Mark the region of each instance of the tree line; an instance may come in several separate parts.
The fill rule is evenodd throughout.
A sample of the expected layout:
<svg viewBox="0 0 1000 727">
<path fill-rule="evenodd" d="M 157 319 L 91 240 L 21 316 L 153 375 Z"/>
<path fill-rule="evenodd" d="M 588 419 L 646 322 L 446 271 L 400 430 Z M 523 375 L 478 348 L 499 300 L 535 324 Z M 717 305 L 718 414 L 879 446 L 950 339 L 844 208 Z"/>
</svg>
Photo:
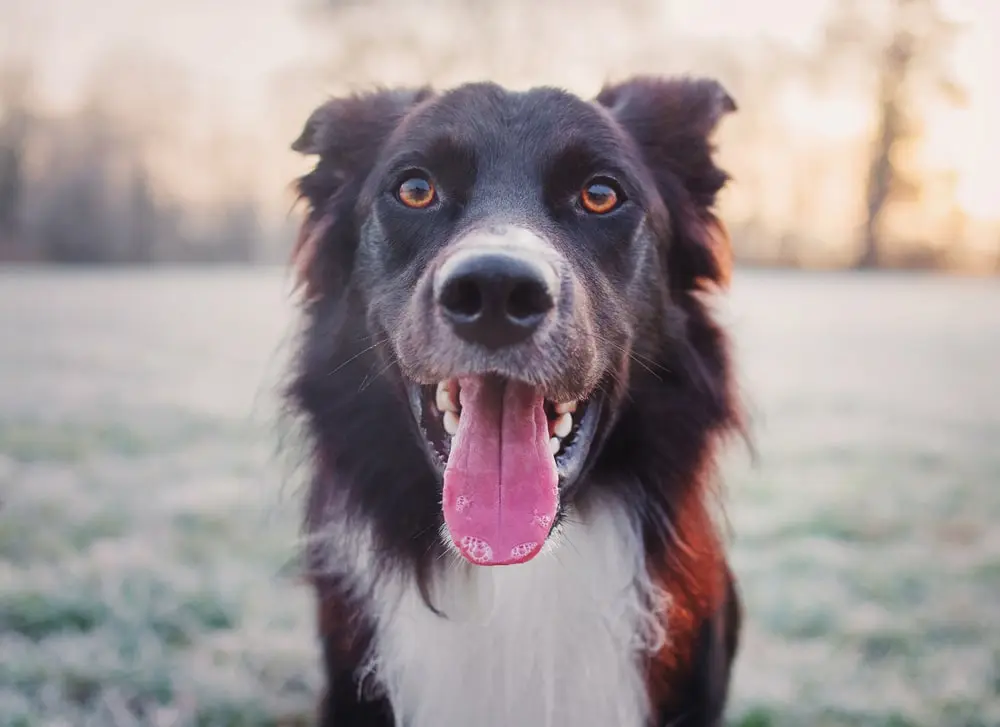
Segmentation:
<svg viewBox="0 0 1000 727">
<path fill-rule="evenodd" d="M 177 199 L 156 176 L 148 158 L 150 149 L 159 139 L 141 119 L 124 117 L 111 99 L 114 89 L 99 85 L 72 112 L 47 113 L 34 97 L 34 69 L 29 62 L 7 62 L 0 66 L 0 261 L 147 265 L 168 262 L 251 262 L 260 255 L 262 231 L 258 205 L 249 193 L 238 193 L 209 207 Z M 112 84 L 107 77 L 100 84 Z"/>
<path fill-rule="evenodd" d="M 314 31 L 326 58 L 308 68 L 290 68 L 276 79 L 262 80 L 262 93 L 274 93 L 274 107 L 293 110 L 278 131 L 267 129 L 265 143 L 284 144 L 316 100 L 317 89 L 346 90 L 369 84 L 424 83 L 447 85 L 474 76 L 514 82 L 589 81 L 638 71 L 669 72 L 692 70 L 720 77 L 741 101 L 739 117 L 726 125 L 724 146 L 737 187 L 726 208 L 737 258 L 747 264 L 855 267 L 949 267 L 967 240 L 967 217 L 956 200 L 956 174 L 919 164 L 929 106 L 955 107 L 965 103 L 965 92 L 950 72 L 949 56 L 962 31 L 942 12 L 939 0 L 836 0 L 816 42 L 807 49 L 767 39 L 736 43 L 669 36 L 669 5 L 657 0 L 625 0 L 612 6 L 601 0 L 574 0 L 573 33 L 566 33 L 565 7 L 522 0 L 428 0 L 418 6 L 387 0 L 301 0 L 303 22 Z M 47 113 L 33 96 L 31 63 L 0 63 L 0 260 L 147 264 L 174 261 L 218 262 L 281 258 L 289 242 L 289 220 L 267 212 L 243 177 L 276 173 L 266 168 L 232 176 L 209 201 L 190 199 L 166 183 L 151 155 L 189 108 L 166 93 L 145 99 L 142 76 L 123 92 L 115 73 L 99 76 L 72 112 Z M 861 99 L 870 117 L 866 130 L 848 142 L 803 138 L 793 145 L 777 114 L 790 93 L 813 97 Z M 626 40 L 615 52 L 594 56 L 585 38 L 608 37 Z M 238 156 L 253 154 L 249 145 L 226 132 Z M 817 232 L 821 219 L 834 231 Z M 170 76 L 156 68 L 147 75 Z M 1000 239 L 995 262 L 1000 271 Z"/>
</svg>

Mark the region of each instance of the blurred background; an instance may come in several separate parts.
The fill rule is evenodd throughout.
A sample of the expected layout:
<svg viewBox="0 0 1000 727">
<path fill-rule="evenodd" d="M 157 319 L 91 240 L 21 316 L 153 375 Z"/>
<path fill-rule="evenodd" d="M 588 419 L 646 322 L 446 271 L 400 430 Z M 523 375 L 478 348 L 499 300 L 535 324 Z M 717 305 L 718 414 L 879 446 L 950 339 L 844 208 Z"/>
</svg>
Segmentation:
<svg viewBox="0 0 1000 727">
<path fill-rule="evenodd" d="M 734 562 L 747 599 L 748 631 L 734 686 L 732 726 L 997 727 L 1000 723 L 1000 92 L 1000 5 L 994 0 L 701 0 L 557 1 L 252 0 L 206 3 L 190 0 L 0 0 L 0 725 L 308 725 L 319 685 L 309 595 L 295 579 L 296 509 L 300 485 L 294 435 L 282 423 L 280 389 L 296 323 L 285 264 L 298 220 L 291 184 L 309 163 L 288 151 L 310 111 L 330 95 L 382 85 L 496 80 L 509 86 L 560 85 L 586 96 L 632 72 L 709 74 L 720 79 L 740 104 L 718 133 L 721 160 L 734 179 L 720 202 L 738 260 L 733 289 L 718 305 L 734 336 L 758 459 L 734 448 L 724 468 Z"/>
</svg>

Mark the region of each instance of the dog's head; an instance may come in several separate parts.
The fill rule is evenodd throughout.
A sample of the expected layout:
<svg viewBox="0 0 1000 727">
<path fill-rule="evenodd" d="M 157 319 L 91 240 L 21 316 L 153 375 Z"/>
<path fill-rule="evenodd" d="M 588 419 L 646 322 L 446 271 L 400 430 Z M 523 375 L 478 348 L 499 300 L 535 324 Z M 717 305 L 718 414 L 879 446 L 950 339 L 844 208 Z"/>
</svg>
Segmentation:
<svg viewBox="0 0 1000 727">
<path fill-rule="evenodd" d="M 726 281 L 729 243 L 711 208 L 727 177 L 712 161 L 711 133 L 735 103 L 716 81 L 639 78 L 604 89 L 592 103 L 553 88 L 514 93 L 489 84 L 466 85 L 450 91 L 392 90 L 331 100 L 313 113 L 293 149 L 319 158 L 298 187 L 310 206 L 293 257 L 311 320 L 299 397 L 319 428 L 330 432 L 323 456 L 350 465 L 353 476 L 401 477 L 421 482 L 453 542 L 467 559 L 482 564 L 517 563 L 534 557 L 637 394 L 635 376 L 670 377 L 691 345 L 688 319 L 698 290 Z M 362 458 L 362 446 L 371 458 L 398 458 L 407 471 Z M 347 432 L 368 426 L 368 442 Z M 358 495 L 371 505 L 377 494 Z M 423 461 L 411 460 L 416 445 Z M 387 488 L 383 497 L 404 496 Z"/>
</svg>

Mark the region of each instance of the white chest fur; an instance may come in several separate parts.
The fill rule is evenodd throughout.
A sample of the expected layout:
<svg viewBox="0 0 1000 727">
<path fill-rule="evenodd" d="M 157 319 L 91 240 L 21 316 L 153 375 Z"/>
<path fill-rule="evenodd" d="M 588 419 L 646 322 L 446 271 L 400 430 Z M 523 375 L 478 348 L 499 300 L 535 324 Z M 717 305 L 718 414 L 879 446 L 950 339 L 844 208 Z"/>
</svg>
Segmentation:
<svg viewBox="0 0 1000 727">
<path fill-rule="evenodd" d="M 511 567 L 477 568 L 456 560 L 436 583 L 433 602 L 448 618 L 439 617 L 427 608 L 414 584 L 408 581 L 383 582 L 373 594 L 379 607 L 375 640 L 368 669 L 372 669 L 391 701 L 401 727 L 644 727 L 648 716 L 647 697 L 640 658 L 644 650 L 659 648 L 666 636 L 656 616 L 666 604 L 649 580 L 636 528 L 619 509 L 604 509 L 586 521 L 570 522 L 534 561 Z"/>
</svg>

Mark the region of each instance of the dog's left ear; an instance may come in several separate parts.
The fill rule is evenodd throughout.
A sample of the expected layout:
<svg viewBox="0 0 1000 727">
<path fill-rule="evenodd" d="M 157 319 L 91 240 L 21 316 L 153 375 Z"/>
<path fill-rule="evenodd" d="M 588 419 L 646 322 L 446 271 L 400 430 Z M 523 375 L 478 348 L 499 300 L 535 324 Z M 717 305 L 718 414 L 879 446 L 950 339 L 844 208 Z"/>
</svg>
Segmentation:
<svg viewBox="0 0 1000 727">
<path fill-rule="evenodd" d="M 385 89 L 331 99 L 312 112 L 291 148 L 294 152 L 318 157 L 314 168 L 298 180 L 298 193 L 309 205 L 292 252 L 292 265 L 296 279 L 296 288 L 304 290 L 306 300 L 313 300 L 343 289 L 352 266 L 357 239 L 354 211 L 363 182 L 370 172 L 383 145 L 407 113 L 416 105 L 433 94 L 430 88 L 413 89 Z"/>
<path fill-rule="evenodd" d="M 696 289 L 711 284 L 724 286 L 728 281 L 731 264 L 731 250 L 727 230 L 714 212 L 716 197 L 728 180 L 728 175 L 715 164 L 711 137 L 722 118 L 737 109 L 736 103 L 719 82 L 709 79 L 637 77 L 618 84 L 604 87 L 595 101 L 605 107 L 637 144 L 671 216 L 672 238 L 667 254 L 667 267 L 672 288 L 678 292 Z"/>
</svg>

